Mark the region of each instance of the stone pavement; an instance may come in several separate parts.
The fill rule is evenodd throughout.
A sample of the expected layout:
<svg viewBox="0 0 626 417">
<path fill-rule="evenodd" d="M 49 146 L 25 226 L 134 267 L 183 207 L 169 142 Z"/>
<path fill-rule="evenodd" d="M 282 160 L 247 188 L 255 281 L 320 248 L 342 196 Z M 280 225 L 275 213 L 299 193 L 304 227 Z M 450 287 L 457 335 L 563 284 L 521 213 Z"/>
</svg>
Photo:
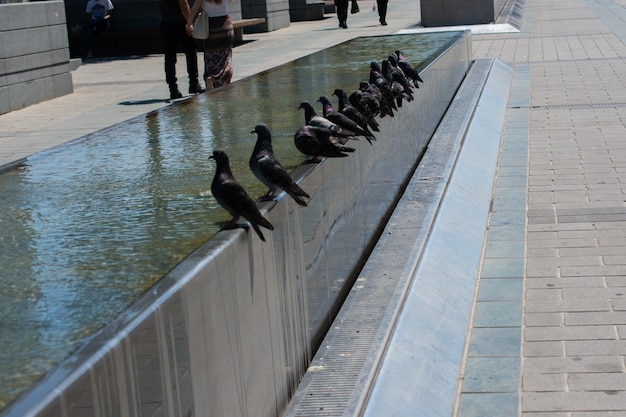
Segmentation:
<svg viewBox="0 0 626 417">
<path fill-rule="evenodd" d="M 520 33 L 473 36 L 474 57 L 497 57 L 516 68 L 510 100 L 482 270 L 458 408 L 458 416 L 591 417 L 626 416 L 626 233 L 625 183 L 626 177 L 626 3 L 622 0 L 529 0 L 519 2 L 523 15 Z"/>
<path fill-rule="evenodd" d="M 460 383 L 456 417 L 504 417 L 520 415 L 527 417 L 626 417 L 626 213 L 624 184 L 626 177 L 626 0 L 517 0 L 522 15 L 519 33 L 493 33 L 473 36 L 474 57 L 497 57 L 515 68 L 491 215 L 473 321 L 468 338 L 466 365 Z M 0 166 L 89 133 L 170 104 L 162 74 L 162 56 L 89 61 L 73 72 L 75 93 L 0 116 Z M 413 0 L 390 1 L 387 27 L 378 26 L 372 0 L 361 0 L 361 13 L 348 16 L 349 30 L 339 30 L 334 15 L 323 21 L 293 23 L 291 27 L 264 34 L 245 35 L 254 41 L 234 49 L 236 78 L 242 78 L 359 35 L 387 34 L 419 23 L 419 3 Z M 178 69 L 183 87 L 185 73 L 181 58 Z"/>
</svg>

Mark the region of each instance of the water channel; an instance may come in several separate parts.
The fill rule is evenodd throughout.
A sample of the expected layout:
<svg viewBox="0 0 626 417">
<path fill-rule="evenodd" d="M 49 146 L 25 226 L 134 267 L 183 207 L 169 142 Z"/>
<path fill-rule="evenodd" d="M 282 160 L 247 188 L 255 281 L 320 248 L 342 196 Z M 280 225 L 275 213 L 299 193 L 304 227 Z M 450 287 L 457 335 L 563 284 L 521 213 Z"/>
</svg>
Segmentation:
<svg viewBox="0 0 626 417">
<path fill-rule="evenodd" d="M 367 80 L 370 61 L 385 59 L 390 52 L 399 48 L 416 67 L 423 67 L 460 36 L 458 32 L 443 32 L 434 34 L 360 38 L 312 55 L 170 107 L 94 133 L 64 146 L 32 156 L 19 168 L 0 175 L 0 366 L 0 409 L 124 310 L 176 265 L 213 236 L 230 217 L 208 193 L 215 165 L 207 159 L 215 148 L 229 152 L 234 174 L 252 196 L 259 196 L 267 190 L 248 169 L 248 159 L 256 138 L 251 132 L 257 122 L 267 123 L 272 131 L 275 152 L 285 166 L 293 172 L 307 159 L 293 147 L 293 134 L 304 123 L 304 114 L 297 106 L 303 99 L 312 102 L 321 114 L 321 106 L 316 101 L 321 94 L 330 96 L 335 87 L 354 92 L 360 80 Z"/>
</svg>

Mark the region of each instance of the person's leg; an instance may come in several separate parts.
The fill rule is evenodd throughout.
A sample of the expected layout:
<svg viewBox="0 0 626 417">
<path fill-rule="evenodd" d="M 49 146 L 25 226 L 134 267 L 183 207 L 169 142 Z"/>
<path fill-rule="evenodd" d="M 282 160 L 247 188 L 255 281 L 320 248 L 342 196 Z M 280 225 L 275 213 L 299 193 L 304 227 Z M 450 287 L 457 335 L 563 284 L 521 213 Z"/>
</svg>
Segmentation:
<svg viewBox="0 0 626 417">
<path fill-rule="evenodd" d="M 201 86 L 198 79 L 198 68 L 197 55 L 196 42 L 194 38 L 189 36 L 185 33 L 179 34 L 181 43 L 186 57 L 186 63 L 189 80 L 189 93 L 194 94 L 201 93 L 205 91 Z"/>
<path fill-rule="evenodd" d="M 93 56 L 93 45 L 94 29 L 93 25 L 90 21 L 89 23 L 85 25 L 84 29 L 85 35 L 85 46 L 86 58 L 92 58 Z"/>
<path fill-rule="evenodd" d="M 347 28 L 347 22 L 348 12 L 349 0 L 336 0 L 335 5 L 336 3 L 337 14 L 339 22 L 339 27 L 346 28 Z"/>
<path fill-rule="evenodd" d="M 166 80 L 170 90 L 170 99 L 182 98 L 182 95 L 178 89 L 176 74 L 176 64 L 177 60 L 176 55 L 178 42 L 175 29 L 177 25 L 169 22 L 161 22 L 160 26 L 160 30 L 164 51 L 164 65 Z"/>
<path fill-rule="evenodd" d="M 378 13 L 379 15 L 379 20 L 382 25 L 387 25 L 386 20 L 387 8 L 388 0 L 377 0 Z"/>
<path fill-rule="evenodd" d="M 232 51 L 234 40 L 234 31 L 230 16 L 219 17 L 211 18 L 209 24 L 209 36 L 204 43 L 204 76 L 207 85 L 207 89 L 219 87 L 230 83 L 233 75 L 232 55 Z"/>
</svg>

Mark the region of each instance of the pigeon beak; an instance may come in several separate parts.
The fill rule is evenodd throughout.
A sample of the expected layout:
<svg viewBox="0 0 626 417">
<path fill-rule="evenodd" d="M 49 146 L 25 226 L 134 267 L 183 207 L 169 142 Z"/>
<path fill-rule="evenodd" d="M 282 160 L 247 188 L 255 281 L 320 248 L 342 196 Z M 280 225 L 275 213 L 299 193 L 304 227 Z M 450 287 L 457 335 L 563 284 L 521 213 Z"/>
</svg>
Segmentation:
<svg viewBox="0 0 626 417">
<path fill-rule="evenodd" d="M 253 130 L 250 132 L 251 134 L 255 133 L 255 130 Z"/>
</svg>

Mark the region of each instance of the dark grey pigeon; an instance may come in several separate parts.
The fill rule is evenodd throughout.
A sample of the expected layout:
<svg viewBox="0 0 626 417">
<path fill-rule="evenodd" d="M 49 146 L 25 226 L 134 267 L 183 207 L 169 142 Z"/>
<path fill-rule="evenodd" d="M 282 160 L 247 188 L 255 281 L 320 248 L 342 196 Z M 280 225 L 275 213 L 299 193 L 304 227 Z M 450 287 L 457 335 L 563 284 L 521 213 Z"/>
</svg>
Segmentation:
<svg viewBox="0 0 626 417">
<path fill-rule="evenodd" d="M 347 94 L 344 90 L 340 89 L 335 89 L 332 95 L 336 95 L 338 97 L 339 107 L 339 111 L 347 116 L 363 127 L 368 127 L 375 131 L 378 132 L 380 131 L 378 122 L 373 118 L 367 118 L 355 107 L 350 104 Z"/>
<path fill-rule="evenodd" d="M 219 150 L 215 150 L 209 158 L 215 160 L 217 165 L 214 177 L 211 186 L 211 190 L 212 194 L 219 204 L 234 217 L 223 229 L 229 229 L 236 228 L 239 217 L 244 217 L 251 225 L 262 241 L 266 241 L 259 227 L 261 226 L 270 230 L 274 229 L 273 225 L 263 217 L 255 203 L 240 184 L 234 178 L 230 166 L 227 154 L 223 151 Z"/>
<path fill-rule="evenodd" d="M 340 112 L 334 111 L 330 99 L 326 96 L 321 96 L 318 100 L 323 105 L 323 116 L 327 119 L 348 131 L 352 132 L 356 135 L 365 137 L 371 145 L 372 140 L 377 140 L 367 126 L 362 127 L 356 122 Z"/>
<path fill-rule="evenodd" d="M 269 127 L 262 123 L 257 125 L 251 133 L 257 133 L 257 140 L 249 162 L 250 169 L 259 180 L 269 187 L 269 191 L 260 198 L 263 200 L 271 200 L 275 195 L 277 189 L 279 188 L 283 190 L 295 200 L 297 204 L 304 206 L 308 206 L 303 197 L 310 198 L 308 194 L 297 185 L 275 156 L 273 152 L 271 140 L 271 133 Z"/>
<path fill-rule="evenodd" d="M 339 143 L 334 142 L 332 139 L 333 132 L 326 128 L 307 125 L 303 125 L 294 135 L 294 143 L 297 149 L 302 153 L 312 157 L 305 162 L 310 163 L 316 163 L 320 161 L 319 157 L 333 158 L 334 157 L 347 157 L 346 152 L 355 152 L 354 148 L 347 147 Z"/>
<path fill-rule="evenodd" d="M 307 101 L 302 101 L 297 109 L 304 109 L 305 113 L 305 124 L 312 126 L 325 128 L 331 131 L 333 136 L 340 138 L 347 139 L 356 139 L 353 132 L 347 131 L 341 127 L 322 116 L 318 115 L 315 111 L 312 105 Z"/>
<path fill-rule="evenodd" d="M 396 99 L 392 90 L 391 82 L 386 79 L 382 74 L 382 70 L 379 63 L 373 60 L 370 65 L 370 72 L 369 83 L 374 85 L 379 88 L 385 100 L 385 103 L 393 110 L 397 110 Z"/>
<path fill-rule="evenodd" d="M 355 107 L 363 114 L 367 117 L 374 117 L 380 115 L 380 103 L 375 97 L 368 93 L 360 90 L 355 90 L 349 97 L 349 102 Z"/>
<path fill-rule="evenodd" d="M 398 67 L 402 69 L 406 76 L 414 80 L 416 86 L 418 81 L 423 83 L 423 79 L 420 76 L 417 70 L 408 62 L 403 54 L 399 50 L 395 50 L 395 54 L 398 60 Z"/>
<path fill-rule="evenodd" d="M 380 118 L 384 117 L 388 115 L 394 117 L 393 109 L 388 103 L 388 101 L 383 94 L 380 88 L 374 84 L 363 81 L 359 83 L 359 89 L 363 92 L 369 94 L 378 100 L 380 111 Z M 393 99 L 391 103 L 394 103 Z"/>
<path fill-rule="evenodd" d="M 383 76 L 393 84 L 394 81 L 400 84 L 404 89 L 404 93 L 411 97 L 407 101 L 412 101 L 413 97 L 412 88 L 406 77 L 402 71 L 397 68 L 393 67 L 388 60 L 382 60 L 382 70 Z"/>
<path fill-rule="evenodd" d="M 391 53 L 388 57 L 387 61 L 389 62 L 391 66 L 399 71 L 401 71 L 402 74 L 407 80 L 412 87 L 419 88 L 418 81 L 412 77 L 411 77 L 398 65 L 398 61 L 399 61 L 397 56 L 396 53 Z M 406 64 L 406 62 L 403 63 Z"/>
</svg>

